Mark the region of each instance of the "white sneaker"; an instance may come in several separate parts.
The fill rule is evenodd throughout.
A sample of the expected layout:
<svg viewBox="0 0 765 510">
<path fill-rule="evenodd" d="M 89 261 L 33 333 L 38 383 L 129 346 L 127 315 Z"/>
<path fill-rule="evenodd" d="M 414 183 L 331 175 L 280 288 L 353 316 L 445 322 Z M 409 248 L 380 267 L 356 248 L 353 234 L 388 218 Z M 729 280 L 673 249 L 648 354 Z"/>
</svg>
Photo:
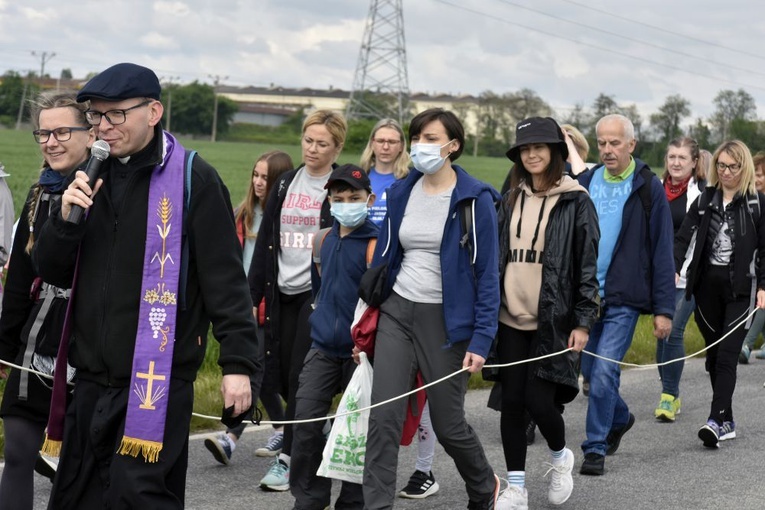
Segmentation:
<svg viewBox="0 0 765 510">
<path fill-rule="evenodd" d="M 566 447 L 562 464 L 552 464 L 545 475 L 552 473 L 548 494 L 548 499 L 551 504 L 556 505 L 560 505 L 566 502 L 571 495 L 573 488 L 572 470 L 575 462 L 574 453 Z"/>
<path fill-rule="evenodd" d="M 497 500 L 496 506 L 496 510 L 528 510 L 528 493 L 526 488 L 513 485 L 508 485 L 508 487 L 502 492 Z"/>
</svg>

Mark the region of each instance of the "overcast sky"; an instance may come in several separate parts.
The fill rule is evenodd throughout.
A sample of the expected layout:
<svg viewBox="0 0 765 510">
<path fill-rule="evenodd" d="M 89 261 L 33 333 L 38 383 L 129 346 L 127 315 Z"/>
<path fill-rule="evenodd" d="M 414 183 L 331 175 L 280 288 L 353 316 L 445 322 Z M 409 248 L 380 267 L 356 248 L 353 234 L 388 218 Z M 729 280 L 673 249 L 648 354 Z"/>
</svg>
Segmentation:
<svg viewBox="0 0 765 510">
<path fill-rule="evenodd" d="M 694 116 L 707 116 L 713 109 L 712 100 L 719 90 L 744 88 L 756 98 L 760 118 L 765 115 L 765 3 L 754 0 L 639 0 L 632 2 L 601 0 L 403 0 L 410 91 L 477 95 L 487 89 L 500 94 L 526 87 L 536 90 L 563 118 L 576 102 L 589 106 L 600 92 L 613 95 L 619 104 L 636 103 L 646 119 L 670 94 L 680 94 L 691 101 Z M 69 0 L 0 0 L 0 70 L 40 71 L 41 53 L 56 53 L 45 65 L 45 73 L 57 77 L 63 68 L 70 68 L 77 78 L 124 60 L 152 67 L 161 78 L 183 83 L 195 80 L 212 83 L 210 76 L 219 76 L 224 84 L 351 89 L 370 0 Z"/>
</svg>

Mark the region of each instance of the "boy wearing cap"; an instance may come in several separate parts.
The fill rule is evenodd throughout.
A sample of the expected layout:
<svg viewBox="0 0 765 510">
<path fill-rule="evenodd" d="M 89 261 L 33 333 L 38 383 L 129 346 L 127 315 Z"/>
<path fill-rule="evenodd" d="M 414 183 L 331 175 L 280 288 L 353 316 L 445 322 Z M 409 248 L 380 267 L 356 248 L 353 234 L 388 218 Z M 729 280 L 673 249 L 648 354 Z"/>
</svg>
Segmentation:
<svg viewBox="0 0 765 510">
<path fill-rule="evenodd" d="M 334 169 L 327 183 L 331 212 L 335 220 L 328 233 L 320 232 L 315 239 L 314 253 L 319 253 L 312 266 L 312 286 L 315 299 L 310 321 L 312 344 L 301 371 L 296 398 L 295 420 L 327 416 L 334 396 L 345 389 L 356 367 L 352 357 L 353 342 L 350 331 L 358 296 L 360 280 L 367 268 L 367 256 L 371 241 L 377 239 L 378 227 L 366 216 L 375 199 L 368 176 L 360 167 L 348 164 Z M 295 510 L 322 510 L 330 505 L 331 479 L 317 476 L 316 472 L 320 464 L 325 440 L 322 431 L 324 422 L 294 424 L 294 433 L 290 479 L 290 488 L 295 500 Z M 362 486 L 344 481 L 334 509 L 363 509 Z"/>
<path fill-rule="evenodd" d="M 78 94 L 77 101 L 91 101 L 86 117 L 111 150 L 94 181 L 79 171 L 36 241 L 33 257 L 43 279 L 55 285 L 68 286 L 72 281 L 71 334 L 63 336 L 58 361 L 66 361 L 69 339 L 68 360 L 78 373 L 73 399 L 64 420 L 62 402 L 58 402 L 56 380 L 44 451 L 62 456 L 48 507 L 59 509 L 144 508 L 183 509 L 194 379 L 205 355 L 207 332 L 212 321 L 214 335 L 219 341 L 224 405 L 234 417 L 249 409 L 262 374 L 251 302 L 242 264 L 228 190 L 212 166 L 185 150 L 173 136 L 161 129 L 160 83 L 151 69 L 124 62 L 110 67 L 89 81 Z M 77 224 L 68 221 L 74 205 L 85 209 L 88 217 Z"/>
</svg>

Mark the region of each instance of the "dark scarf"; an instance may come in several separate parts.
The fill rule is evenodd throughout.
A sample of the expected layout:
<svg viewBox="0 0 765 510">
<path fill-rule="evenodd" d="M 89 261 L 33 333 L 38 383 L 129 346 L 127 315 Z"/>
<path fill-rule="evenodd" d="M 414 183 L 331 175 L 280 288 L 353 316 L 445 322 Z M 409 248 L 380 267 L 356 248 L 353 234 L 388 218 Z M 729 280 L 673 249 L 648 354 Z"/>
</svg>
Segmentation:
<svg viewBox="0 0 765 510">
<path fill-rule="evenodd" d="M 64 189 L 67 175 L 63 174 L 48 167 L 43 170 L 40 176 L 39 183 L 48 193 L 59 193 Z"/>
</svg>

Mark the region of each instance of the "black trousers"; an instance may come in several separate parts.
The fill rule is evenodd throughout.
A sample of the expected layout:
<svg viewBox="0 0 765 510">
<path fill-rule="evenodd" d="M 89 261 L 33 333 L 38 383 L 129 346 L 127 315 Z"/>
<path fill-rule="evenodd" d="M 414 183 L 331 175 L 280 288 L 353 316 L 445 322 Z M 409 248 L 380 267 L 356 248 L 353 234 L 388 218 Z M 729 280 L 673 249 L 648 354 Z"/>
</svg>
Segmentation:
<svg viewBox="0 0 765 510">
<path fill-rule="evenodd" d="M 72 400 L 67 410 L 61 457 L 48 506 L 49 510 L 62 510 L 183 509 L 184 503 L 188 450 L 189 427 L 193 402 L 193 383 L 171 378 L 163 444 L 157 463 L 147 463 L 141 455 L 134 457 L 116 453 L 124 432 L 126 411 L 130 388 L 111 388 L 80 379 L 76 384 Z"/>
<path fill-rule="evenodd" d="M 322 510 L 330 505 L 332 479 L 315 475 L 322 461 L 322 453 L 326 442 L 322 431 L 325 421 L 293 425 L 293 443 L 290 472 L 290 488 L 295 500 L 294 510 Z M 316 349 L 311 349 L 307 356 L 300 376 L 296 399 L 295 416 L 296 420 L 324 417 L 329 412 L 334 396 L 344 391 L 347 386 L 356 367 L 352 358 L 338 358 L 324 354 Z M 343 481 L 340 494 L 333 507 L 338 510 L 361 510 L 363 506 L 362 485 Z"/>
<path fill-rule="evenodd" d="M 695 319 L 707 347 L 717 341 L 747 316 L 750 310 L 750 296 L 735 297 L 731 287 L 728 267 L 708 265 L 705 269 L 704 276 L 694 294 L 696 301 Z M 733 420 L 732 399 L 735 388 L 738 362 L 738 357 L 748 330 L 741 326 L 734 331 L 724 340 L 706 352 L 706 369 L 710 376 L 713 394 L 709 418 L 720 423 Z"/>
<path fill-rule="evenodd" d="M 282 395 L 286 402 L 284 418 L 287 422 L 293 420 L 295 415 L 295 396 L 297 391 L 299 378 L 303 363 L 311 345 L 309 318 L 312 310 L 311 305 L 312 301 L 310 291 L 292 296 L 280 294 L 281 317 L 280 322 L 280 372 L 282 380 Z M 293 435 L 292 425 L 285 425 L 282 452 L 286 455 L 291 455 Z"/>
<path fill-rule="evenodd" d="M 526 425 L 525 414 L 527 410 L 536 423 L 540 431 L 547 441 L 549 449 L 560 452 L 566 445 L 565 436 L 565 426 L 560 407 L 555 405 L 556 383 L 536 377 L 533 373 L 533 364 L 526 363 L 500 369 L 500 378 L 502 385 L 502 403 L 500 427 L 504 453 L 508 471 L 525 471 L 527 447 L 525 431 Z M 504 364 L 528 359 L 536 331 L 522 331 L 500 323 L 498 329 L 497 351 L 499 363 Z"/>
</svg>

